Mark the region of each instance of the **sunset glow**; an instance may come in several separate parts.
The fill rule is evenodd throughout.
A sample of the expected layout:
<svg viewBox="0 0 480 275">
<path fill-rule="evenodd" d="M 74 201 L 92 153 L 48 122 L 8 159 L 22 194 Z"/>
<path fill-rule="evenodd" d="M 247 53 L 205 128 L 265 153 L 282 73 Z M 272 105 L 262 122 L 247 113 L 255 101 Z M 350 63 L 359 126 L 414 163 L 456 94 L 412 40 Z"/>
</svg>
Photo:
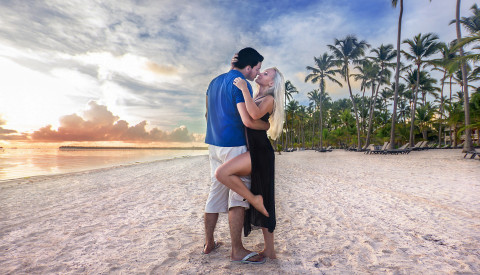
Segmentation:
<svg viewBox="0 0 480 275">
<path fill-rule="evenodd" d="M 333 42 L 333 38 L 353 33 L 375 45 L 382 43 L 396 43 L 397 10 L 392 8 L 389 1 L 375 0 L 352 2 L 347 0 L 290 1 L 243 1 L 232 6 L 230 2 L 210 3 L 202 1 L 142 1 L 136 4 L 126 1 L 102 1 L 101 5 L 93 1 L 84 1 L 81 5 L 58 1 L 29 1 L 20 5 L 11 1 L 0 2 L 0 70 L 2 77 L 0 84 L 0 147 L 54 147 L 65 144 L 95 144 L 147 146 L 204 146 L 205 122 L 205 92 L 211 79 L 228 70 L 230 59 L 235 52 L 246 46 L 253 46 L 266 57 L 262 67 L 277 66 L 300 91 L 295 97 L 300 103 L 307 104 L 307 93 L 316 87 L 310 83 L 305 83 L 306 65 L 312 63 L 313 57 L 327 50 L 326 45 Z M 409 37 L 421 32 L 436 32 L 445 42 L 455 38 L 455 29 L 447 27 L 453 15 L 454 0 L 434 1 L 406 1 L 403 36 Z M 346 88 L 332 86 L 328 92 L 335 99 L 349 96 Z M 462 1 L 462 13 L 466 13 L 475 0 Z M 359 83 L 353 82 L 353 88 L 359 90 Z"/>
</svg>

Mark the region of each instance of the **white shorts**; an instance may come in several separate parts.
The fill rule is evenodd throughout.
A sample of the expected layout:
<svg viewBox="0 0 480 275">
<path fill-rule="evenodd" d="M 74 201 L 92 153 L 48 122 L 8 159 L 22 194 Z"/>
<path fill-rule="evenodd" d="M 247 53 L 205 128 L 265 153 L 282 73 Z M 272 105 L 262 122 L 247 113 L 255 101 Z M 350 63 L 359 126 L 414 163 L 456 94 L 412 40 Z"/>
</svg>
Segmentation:
<svg viewBox="0 0 480 275">
<path fill-rule="evenodd" d="M 228 212 L 228 209 L 234 207 L 243 207 L 247 209 L 249 208 L 249 203 L 241 196 L 218 181 L 215 176 L 215 172 L 219 166 L 231 159 L 247 151 L 246 146 L 230 147 L 222 147 L 211 145 L 209 145 L 209 156 L 211 171 L 211 183 L 210 190 L 206 204 L 205 213 L 221 213 Z M 251 185 L 250 176 L 239 177 L 247 187 L 249 190 Z"/>
</svg>

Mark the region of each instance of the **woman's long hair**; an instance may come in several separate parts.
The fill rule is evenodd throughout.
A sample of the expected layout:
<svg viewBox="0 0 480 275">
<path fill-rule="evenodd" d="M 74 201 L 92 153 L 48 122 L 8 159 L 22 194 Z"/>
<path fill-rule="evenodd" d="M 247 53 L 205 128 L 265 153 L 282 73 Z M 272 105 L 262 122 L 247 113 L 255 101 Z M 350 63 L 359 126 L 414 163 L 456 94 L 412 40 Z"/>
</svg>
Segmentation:
<svg viewBox="0 0 480 275">
<path fill-rule="evenodd" d="M 272 67 L 275 71 L 274 84 L 266 93 L 268 95 L 272 95 L 274 98 L 274 104 L 272 113 L 269 119 L 270 127 L 267 133 L 271 139 L 276 140 L 282 131 L 283 131 L 284 115 L 285 85 L 284 78 L 281 72 L 275 67 Z M 256 92 L 258 94 L 258 88 Z"/>
</svg>

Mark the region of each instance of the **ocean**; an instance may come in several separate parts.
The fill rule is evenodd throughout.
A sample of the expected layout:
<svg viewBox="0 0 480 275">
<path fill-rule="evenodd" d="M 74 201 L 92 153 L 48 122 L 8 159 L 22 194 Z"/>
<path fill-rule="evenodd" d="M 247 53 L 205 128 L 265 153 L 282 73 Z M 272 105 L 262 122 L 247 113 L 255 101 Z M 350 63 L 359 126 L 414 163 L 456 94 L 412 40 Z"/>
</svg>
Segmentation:
<svg viewBox="0 0 480 275">
<path fill-rule="evenodd" d="M 0 181 L 34 176 L 59 174 L 89 170 L 138 163 L 189 156 L 207 155 L 209 150 L 179 149 L 93 149 L 70 149 L 66 150 L 62 149 L 10 149 L 0 149 Z"/>
</svg>

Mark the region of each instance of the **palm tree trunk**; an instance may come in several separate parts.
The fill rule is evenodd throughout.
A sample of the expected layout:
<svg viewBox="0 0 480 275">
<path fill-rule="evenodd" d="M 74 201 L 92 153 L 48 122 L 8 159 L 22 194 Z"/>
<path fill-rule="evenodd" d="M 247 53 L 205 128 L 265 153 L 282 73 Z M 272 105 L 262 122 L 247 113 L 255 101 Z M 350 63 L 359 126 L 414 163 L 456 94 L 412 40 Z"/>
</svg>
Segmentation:
<svg viewBox="0 0 480 275">
<path fill-rule="evenodd" d="M 285 103 L 284 101 L 285 108 L 284 106 L 285 114 L 285 141 L 284 150 L 288 148 L 288 111 L 286 109 L 286 99 L 287 101 L 286 92 L 285 94 Z"/>
<path fill-rule="evenodd" d="M 365 98 L 365 87 L 363 87 L 362 96 L 362 100 L 361 104 L 362 103 L 361 107 L 362 113 L 363 115 L 363 112 L 365 108 L 364 104 Z M 362 134 L 364 134 L 366 129 L 365 125 L 365 121 L 364 120 L 362 115 L 362 117 L 361 127 L 362 129 Z"/>
<path fill-rule="evenodd" d="M 443 94 L 444 88 L 445 79 L 447 72 L 447 70 L 445 70 L 444 75 L 442 79 L 441 96 L 440 111 L 440 115 L 439 132 L 439 140 L 438 144 L 439 146 L 441 145 L 442 131 L 442 124 L 444 104 Z"/>
<path fill-rule="evenodd" d="M 415 143 L 414 136 L 414 125 L 416 109 L 417 98 L 418 94 L 419 84 L 420 68 L 420 64 L 418 64 L 417 75 L 417 79 L 416 86 L 413 103 L 413 108 L 411 116 L 410 138 L 410 140 L 409 138 L 410 146 L 410 147 L 414 147 Z"/>
<path fill-rule="evenodd" d="M 315 113 L 316 106 L 315 106 L 312 116 L 313 121 L 312 124 L 312 150 L 315 146 L 314 140 L 315 134 L 315 117 L 314 113 Z"/>
<path fill-rule="evenodd" d="M 465 119 L 465 140 L 463 150 L 464 153 L 473 150 L 472 137 L 471 138 L 470 118 L 469 98 L 468 89 L 468 82 L 466 68 L 464 59 L 461 62 L 462 77 L 463 79 L 464 101 Z M 461 0 L 457 0 L 456 13 L 456 23 L 457 41 L 461 41 L 460 16 L 460 6 Z M 460 47 L 459 51 L 461 59 L 464 56 L 463 47 Z"/>
<path fill-rule="evenodd" d="M 450 99 L 449 97 L 450 101 L 450 105 L 451 105 L 452 97 L 452 81 L 453 75 L 451 75 L 450 78 Z"/>
<path fill-rule="evenodd" d="M 372 102 L 370 107 L 369 126 L 368 128 L 366 141 L 365 145 L 368 146 L 370 142 L 371 134 L 373 127 L 372 123 L 373 121 L 374 104 L 375 104 L 378 94 L 381 82 L 381 77 L 382 79 L 384 69 L 383 64 L 380 73 L 380 78 L 378 82 L 377 88 Z M 373 96 L 373 92 L 374 86 L 373 84 L 372 91 L 372 98 Z M 385 101 L 385 107 L 386 105 L 386 99 Z"/>
<path fill-rule="evenodd" d="M 384 113 L 387 114 L 387 98 L 385 98 L 384 101 L 384 107 L 385 105 Z"/>
<path fill-rule="evenodd" d="M 365 145 L 368 146 L 370 143 L 371 133 L 373 126 L 372 124 L 373 118 L 374 105 L 376 101 L 376 99 L 378 92 L 379 84 L 377 87 L 376 94 L 375 91 L 375 85 L 373 82 L 372 87 L 372 95 L 370 100 L 369 111 L 369 120 L 368 124 L 366 141 Z"/>
<path fill-rule="evenodd" d="M 357 134 L 357 138 L 358 144 L 357 151 L 361 151 L 361 143 L 360 132 L 361 130 L 359 126 L 359 120 L 357 108 L 352 92 L 351 85 L 349 79 L 349 73 L 348 66 L 347 64 L 346 74 L 347 82 L 349 90 L 350 95 L 354 109 L 356 121 Z"/>
<path fill-rule="evenodd" d="M 314 142 L 315 130 L 315 118 L 314 114 L 315 110 L 312 115 L 312 120 L 313 118 L 312 125 L 312 150 L 315 146 Z"/>
<path fill-rule="evenodd" d="M 307 148 L 305 146 L 305 123 L 302 124 L 303 139 L 303 148 Z"/>
<path fill-rule="evenodd" d="M 457 146 L 457 127 L 458 126 L 454 125 L 454 128 L 452 140 L 453 144 L 452 146 L 455 147 Z"/>
<path fill-rule="evenodd" d="M 320 95 L 319 100 L 320 106 L 319 110 L 319 114 L 320 134 L 320 141 L 319 139 L 320 145 L 320 149 L 324 148 L 323 147 L 323 120 L 322 99 L 322 95 Z"/>
<path fill-rule="evenodd" d="M 394 149 L 395 143 L 395 130 L 396 118 L 396 114 L 398 99 L 398 90 L 400 63 L 401 51 L 400 53 L 401 37 L 401 27 L 403 12 L 403 0 L 400 0 L 400 11 L 398 23 L 397 42 L 397 62 L 396 67 L 395 82 L 394 103 L 392 117 L 392 121 L 390 137 L 390 143 L 388 146 L 389 149 Z"/>
</svg>

